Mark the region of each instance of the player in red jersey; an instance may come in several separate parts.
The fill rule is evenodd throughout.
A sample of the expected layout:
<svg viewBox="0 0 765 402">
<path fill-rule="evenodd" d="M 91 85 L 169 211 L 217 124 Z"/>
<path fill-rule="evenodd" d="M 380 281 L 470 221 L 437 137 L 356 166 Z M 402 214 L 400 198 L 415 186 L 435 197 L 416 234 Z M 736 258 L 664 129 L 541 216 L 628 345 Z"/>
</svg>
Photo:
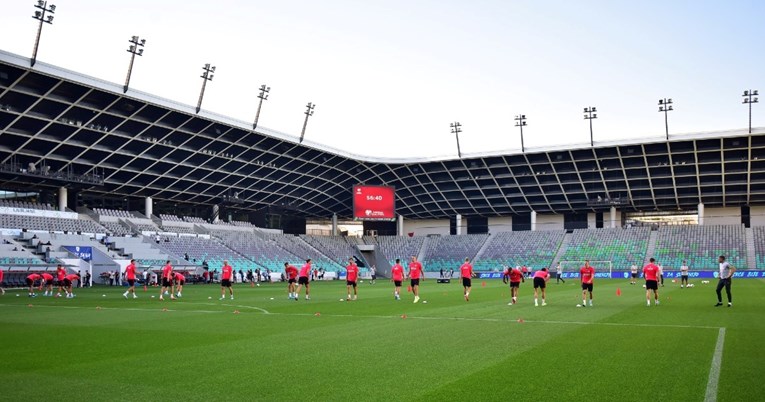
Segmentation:
<svg viewBox="0 0 765 402">
<path fill-rule="evenodd" d="M 529 271 L 527 266 L 523 265 L 521 269 L 522 273 L 525 279 L 529 277 Z"/>
<path fill-rule="evenodd" d="M 57 265 L 56 273 L 56 277 L 58 285 L 58 289 L 57 292 L 56 297 L 61 297 L 61 293 L 62 289 L 65 290 L 64 283 L 64 279 L 66 275 L 66 271 L 61 264 Z"/>
<path fill-rule="evenodd" d="M 125 267 L 125 278 L 127 281 L 129 286 L 127 290 L 123 293 L 123 297 L 127 299 L 129 294 L 132 293 L 134 299 L 138 298 L 135 292 L 136 274 L 136 269 L 135 260 L 131 259 L 129 264 Z"/>
<path fill-rule="evenodd" d="M 162 270 L 162 288 L 161 288 L 159 300 L 164 300 L 163 294 L 164 295 L 168 294 L 168 289 L 171 299 L 173 300 L 175 299 L 173 282 L 173 269 L 170 260 L 167 260 L 165 265 Z"/>
<path fill-rule="evenodd" d="M 2 288 L 2 284 L 4 279 L 4 272 L 0 266 L 0 290 L 2 293 L 3 296 L 5 294 L 5 290 L 3 286 Z"/>
<path fill-rule="evenodd" d="M 227 288 L 230 294 L 230 299 L 233 300 L 234 298 L 234 294 L 232 285 L 233 275 L 233 268 L 229 265 L 227 260 L 223 260 L 223 265 L 221 271 L 221 296 L 219 300 L 225 300 L 225 294 Z"/>
<path fill-rule="evenodd" d="M 53 296 L 53 292 L 52 290 L 54 277 L 50 274 L 46 272 L 42 274 L 41 273 L 42 278 L 42 282 L 40 286 L 41 290 L 43 286 L 45 287 L 45 291 L 43 295 L 44 296 Z"/>
<path fill-rule="evenodd" d="M 391 280 L 394 284 L 394 300 L 400 300 L 400 289 L 402 285 L 404 278 L 404 269 L 400 263 L 400 259 L 396 258 L 395 263 L 391 269 Z"/>
<path fill-rule="evenodd" d="M 469 297 L 472 284 L 472 278 L 474 275 L 473 268 L 471 264 L 469 258 L 465 258 L 464 263 L 460 267 L 460 273 L 462 281 L 463 289 L 463 294 L 465 301 L 469 301 Z"/>
<path fill-rule="evenodd" d="M 186 278 L 185 278 L 184 274 L 177 272 L 175 273 L 174 274 L 174 278 L 176 289 L 176 297 L 180 298 L 181 296 L 182 298 L 182 291 L 185 284 L 185 282 Z"/>
<path fill-rule="evenodd" d="M 593 305 L 593 282 L 595 274 L 595 269 L 589 265 L 589 260 L 585 260 L 585 264 L 580 270 L 580 278 L 582 290 L 582 307 L 586 307 L 587 293 L 589 293 L 589 306 L 592 307 Z"/>
<path fill-rule="evenodd" d="M 79 275 L 75 274 L 69 274 L 71 275 L 66 275 L 63 280 L 64 288 L 67 294 L 66 298 L 74 298 L 73 289 L 73 282 L 80 279 Z"/>
<path fill-rule="evenodd" d="M 660 271 L 659 267 L 655 263 L 655 259 L 650 257 L 649 264 L 645 265 L 643 271 L 645 281 L 646 295 L 646 300 L 647 306 L 650 306 L 651 295 L 651 291 L 653 291 L 655 300 L 655 306 L 660 304 L 659 300 L 658 287 Z"/>
<path fill-rule="evenodd" d="M 26 277 L 26 284 L 28 285 L 29 289 L 29 297 L 35 297 L 37 296 L 35 292 L 34 291 L 34 286 L 37 281 L 41 281 L 40 283 L 42 284 L 42 276 L 38 274 L 34 273 L 32 273 Z"/>
<path fill-rule="evenodd" d="M 294 300 L 297 301 L 299 300 L 299 293 L 303 286 L 305 286 L 305 299 L 310 301 L 309 290 L 309 278 L 311 274 L 311 260 L 309 257 L 306 262 L 301 268 L 299 272 L 298 279 L 298 287 L 296 291 Z"/>
<path fill-rule="evenodd" d="M 297 293 L 295 292 L 298 272 L 297 268 L 293 266 L 286 262 L 284 263 L 285 269 L 285 274 L 287 278 L 288 282 L 288 287 L 289 299 L 297 298 Z"/>
<path fill-rule="evenodd" d="M 411 256 L 411 261 L 409 264 L 409 270 L 408 275 L 410 279 L 410 285 L 412 289 L 414 296 L 414 303 L 416 303 L 420 300 L 419 293 L 419 288 L 420 280 L 425 281 L 424 273 L 422 264 L 418 261 L 416 256 Z"/>
<path fill-rule="evenodd" d="M 546 284 L 549 280 L 550 276 L 549 272 L 547 268 L 543 268 L 540 270 L 535 272 L 533 276 L 534 296 L 534 305 L 538 307 L 538 292 L 541 288 L 542 306 L 546 306 Z"/>
<path fill-rule="evenodd" d="M 357 300 L 357 284 L 359 272 L 359 269 L 355 262 L 354 258 L 349 258 L 348 262 L 349 264 L 346 268 L 346 278 L 347 296 L 346 301 Z M 353 299 L 351 299 L 351 287 L 353 290 Z"/>
<path fill-rule="evenodd" d="M 509 278 L 511 294 L 512 301 L 507 305 L 512 305 L 517 303 L 517 300 L 519 288 L 521 282 L 525 282 L 524 276 L 522 272 L 518 267 L 514 268 L 508 267 L 503 276 L 503 282 L 507 284 Z"/>
</svg>

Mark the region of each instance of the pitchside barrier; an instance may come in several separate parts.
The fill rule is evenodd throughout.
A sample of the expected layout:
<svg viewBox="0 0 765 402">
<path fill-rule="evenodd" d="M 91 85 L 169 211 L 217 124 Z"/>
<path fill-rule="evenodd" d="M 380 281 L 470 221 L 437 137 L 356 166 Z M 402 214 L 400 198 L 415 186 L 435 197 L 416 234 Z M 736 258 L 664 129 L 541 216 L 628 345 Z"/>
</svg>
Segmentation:
<svg viewBox="0 0 765 402">
<path fill-rule="evenodd" d="M 595 278 L 628 279 L 631 275 L 629 271 L 614 271 L 610 272 L 596 272 Z M 733 278 L 765 278 L 765 271 L 759 270 L 739 270 L 734 273 Z M 691 278 L 702 278 L 706 279 L 718 277 L 719 271 L 690 271 L 688 275 Z M 478 272 L 477 275 L 479 279 L 501 279 L 503 275 L 501 272 Z M 665 279 L 681 278 L 680 271 L 664 271 L 664 275 Z M 579 272 L 563 272 L 561 277 L 565 279 L 579 279 Z M 553 270 L 551 273 L 551 279 L 555 279 L 556 274 Z M 640 272 L 638 277 L 642 278 L 642 272 Z"/>
</svg>

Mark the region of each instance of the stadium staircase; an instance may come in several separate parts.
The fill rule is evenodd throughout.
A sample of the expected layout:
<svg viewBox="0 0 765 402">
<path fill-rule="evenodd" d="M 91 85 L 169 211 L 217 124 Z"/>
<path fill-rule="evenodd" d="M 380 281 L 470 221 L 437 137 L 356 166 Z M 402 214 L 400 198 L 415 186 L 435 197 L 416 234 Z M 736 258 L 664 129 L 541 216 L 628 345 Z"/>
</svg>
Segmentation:
<svg viewBox="0 0 765 402">
<path fill-rule="evenodd" d="M 551 264 L 551 268 L 557 267 L 557 265 L 561 260 L 565 254 L 570 243 L 572 238 L 572 233 L 567 232 L 564 236 L 557 253 L 554 258 Z"/>
<path fill-rule="evenodd" d="M 747 265 L 747 269 L 757 269 L 757 261 L 755 242 L 755 236 L 754 231 L 751 227 L 749 228 L 745 228 L 746 245 Z"/>
<path fill-rule="evenodd" d="M 430 236 L 427 236 L 423 242 L 422 247 L 417 257 L 419 262 L 420 261 L 424 261 L 425 258 L 427 254 L 428 250 L 432 245 L 434 237 L 429 235 Z"/>
<path fill-rule="evenodd" d="M 649 260 L 654 256 L 656 249 L 658 231 L 652 230 L 650 233 L 648 242 L 646 250 L 646 254 L 644 260 L 644 265 L 648 264 Z"/>
<path fill-rule="evenodd" d="M 475 261 L 480 260 L 483 255 L 485 251 L 489 246 L 494 235 L 495 234 L 489 233 L 483 244 L 477 253 L 471 261 Z"/>
</svg>

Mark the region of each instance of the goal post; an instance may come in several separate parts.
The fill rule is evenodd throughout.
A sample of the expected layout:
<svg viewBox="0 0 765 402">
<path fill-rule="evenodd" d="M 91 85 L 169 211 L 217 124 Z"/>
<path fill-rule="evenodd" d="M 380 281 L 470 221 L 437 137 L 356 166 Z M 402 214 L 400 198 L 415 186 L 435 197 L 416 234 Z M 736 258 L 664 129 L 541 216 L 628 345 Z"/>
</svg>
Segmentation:
<svg viewBox="0 0 765 402">
<path fill-rule="evenodd" d="M 590 266 L 594 267 L 596 274 L 601 273 L 607 273 L 610 278 L 612 274 L 613 266 L 612 261 L 608 260 L 590 260 Z M 560 262 L 563 273 L 579 273 L 579 271 L 584 265 L 585 261 L 583 260 L 578 261 L 572 260 L 565 260 Z M 555 269 L 553 266 L 553 273 Z"/>
</svg>

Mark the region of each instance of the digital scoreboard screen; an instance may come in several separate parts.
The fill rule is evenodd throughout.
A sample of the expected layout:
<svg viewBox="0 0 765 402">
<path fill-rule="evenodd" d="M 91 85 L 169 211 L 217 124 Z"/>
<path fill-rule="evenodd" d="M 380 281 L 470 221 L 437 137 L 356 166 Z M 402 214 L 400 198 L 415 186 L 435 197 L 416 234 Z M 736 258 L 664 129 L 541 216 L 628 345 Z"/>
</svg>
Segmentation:
<svg viewBox="0 0 765 402">
<path fill-rule="evenodd" d="M 358 185 L 353 187 L 353 201 L 354 219 L 358 220 L 381 221 L 393 221 L 396 219 L 395 212 L 395 190 L 393 187 L 379 186 L 368 186 Z"/>
</svg>

